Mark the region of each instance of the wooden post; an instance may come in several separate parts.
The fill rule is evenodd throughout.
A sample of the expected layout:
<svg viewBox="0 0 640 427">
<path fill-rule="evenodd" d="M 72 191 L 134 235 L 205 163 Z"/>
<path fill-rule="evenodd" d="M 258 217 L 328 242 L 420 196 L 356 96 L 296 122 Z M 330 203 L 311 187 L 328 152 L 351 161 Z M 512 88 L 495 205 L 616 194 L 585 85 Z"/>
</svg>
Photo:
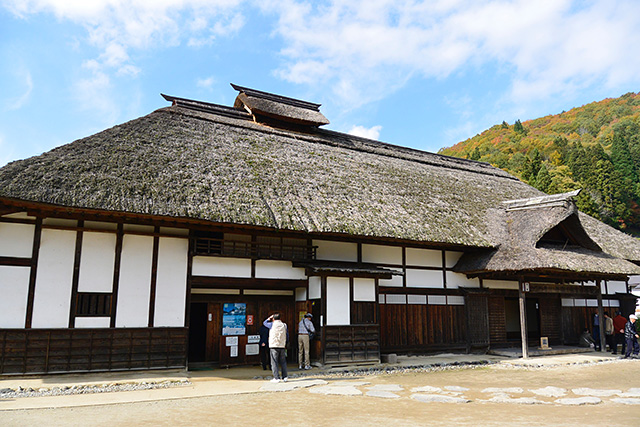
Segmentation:
<svg viewBox="0 0 640 427">
<path fill-rule="evenodd" d="M 603 302 L 601 288 L 601 282 L 599 279 L 597 282 L 598 292 L 597 296 L 598 308 L 597 312 L 598 312 L 599 323 L 600 341 L 600 347 L 601 351 L 606 351 L 605 345 L 606 345 L 604 329 L 604 324 L 605 322 L 603 308 Z"/>
<path fill-rule="evenodd" d="M 527 335 L 526 312 L 526 299 L 525 294 L 523 290 L 524 284 L 523 280 L 519 280 L 519 292 L 518 290 L 519 298 L 520 320 L 521 337 L 522 345 L 522 358 L 524 359 L 528 358 L 528 348 Z"/>
</svg>

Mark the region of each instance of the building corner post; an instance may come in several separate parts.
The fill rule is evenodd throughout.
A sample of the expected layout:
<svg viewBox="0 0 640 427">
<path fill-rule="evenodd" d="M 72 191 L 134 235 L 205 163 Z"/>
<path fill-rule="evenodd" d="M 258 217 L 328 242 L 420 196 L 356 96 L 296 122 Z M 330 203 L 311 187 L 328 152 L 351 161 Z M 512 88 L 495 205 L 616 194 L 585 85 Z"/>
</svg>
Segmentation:
<svg viewBox="0 0 640 427">
<path fill-rule="evenodd" d="M 526 321 L 526 301 L 525 292 L 522 290 L 525 285 L 523 280 L 519 278 L 519 285 L 518 289 L 519 301 L 520 321 L 520 325 L 522 346 L 522 358 L 527 360 L 528 356 L 527 326 Z"/>
</svg>

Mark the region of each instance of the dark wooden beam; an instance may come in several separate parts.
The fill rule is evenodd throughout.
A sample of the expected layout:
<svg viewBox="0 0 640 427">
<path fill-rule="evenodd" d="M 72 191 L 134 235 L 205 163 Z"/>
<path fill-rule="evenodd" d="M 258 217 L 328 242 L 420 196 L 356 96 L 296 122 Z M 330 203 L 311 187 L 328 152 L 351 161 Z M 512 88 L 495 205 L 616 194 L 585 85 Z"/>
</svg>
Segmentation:
<svg viewBox="0 0 640 427">
<path fill-rule="evenodd" d="M 69 320 L 68 327 L 72 329 L 75 325 L 75 321 L 77 306 L 78 294 L 79 278 L 81 258 L 83 235 L 83 231 L 76 231 L 76 239 L 74 261 L 72 280 L 72 289 L 70 305 Z M 80 220 L 78 224 L 82 228 L 84 224 L 84 221 Z"/>
<path fill-rule="evenodd" d="M 116 326 L 116 320 L 118 297 L 119 287 L 119 283 L 121 260 L 124 233 L 123 230 L 123 224 L 119 223 L 117 226 L 115 253 L 114 262 L 114 268 L 111 303 L 110 320 L 110 327 L 113 328 Z"/>
<path fill-rule="evenodd" d="M 158 264 L 159 252 L 159 236 L 155 235 L 153 240 L 152 265 L 151 280 L 150 287 L 149 310 L 148 323 L 148 327 L 154 327 L 155 307 L 156 294 L 157 278 Z M 154 232 L 159 234 L 159 227 L 155 227 Z"/>
<path fill-rule="evenodd" d="M 9 266 L 21 266 L 26 267 L 31 266 L 32 262 L 32 258 L 16 257 L 12 257 L 0 256 L 0 265 Z"/>
<path fill-rule="evenodd" d="M 42 218 L 40 217 L 36 219 L 31 260 L 31 267 L 29 283 L 29 288 L 27 300 L 25 323 L 25 328 L 30 330 L 32 323 L 34 302 L 36 283 L 36 278 L 42 230 Z"/>
</svg>

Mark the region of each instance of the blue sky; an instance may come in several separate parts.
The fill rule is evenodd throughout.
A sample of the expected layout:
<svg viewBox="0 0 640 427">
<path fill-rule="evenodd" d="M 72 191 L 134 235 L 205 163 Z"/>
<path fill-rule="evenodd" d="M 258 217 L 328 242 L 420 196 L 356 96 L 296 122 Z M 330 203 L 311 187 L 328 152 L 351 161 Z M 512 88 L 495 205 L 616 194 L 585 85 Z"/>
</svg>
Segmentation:
<svg viewBox="0 0 640 427">
<path fill-rule="evenodd" d="M 640 1 L 499 0 L 435 0 L 431 1 L 375 0 L 300 1 L 287 0 L 0 0 L 0 166 L 14 160 L 29 157 L 167 106 L 160 93 L 232 106 L 236 94 L 229 82 L 322 104 L 321 110 L 332 123 L 326 127 L 433 152 L 470 137 L 495 124 L 535 118 L 610 97 L 640 91 Z"/>
</svg>

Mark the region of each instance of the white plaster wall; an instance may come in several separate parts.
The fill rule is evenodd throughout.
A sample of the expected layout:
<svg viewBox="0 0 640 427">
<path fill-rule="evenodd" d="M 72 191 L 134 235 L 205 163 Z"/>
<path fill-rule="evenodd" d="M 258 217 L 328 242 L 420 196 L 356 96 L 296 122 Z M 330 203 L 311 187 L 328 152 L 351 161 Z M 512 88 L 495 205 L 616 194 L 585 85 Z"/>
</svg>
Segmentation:
<svg viewBox="0 0 640 427">
<path fill-rule="evenodd" d="M 358 278 L 354 278 L 353 297 L 354 301 L 374 302 L 376 301 L 375 290 L 375 279 Z"/>
<path fill-rule="evenodd" d="M 609 302 L 609 306 L 612 307 L 619 307 L 620 305 L 619 301 L 617 300 L 610 300 Z"/>
<path fill-rule="evenodd" d="M 362 244 L 362 261 L 368 263 L 393 264 L 402 265 L 402 247 L 375 245 Z"/>
<path fill-rule="evenodd" d="M 407 303 L 407 296 L 402 294 L 388 294 L 385 296 L 386 302 L 386 304 L 398 304 L 402 305 Z"/>
<path fill-rule="evenodd" d="M 25 324 L 30 272 L 30 267 L 0 266 L 0 328 L 24 328 Z"/>
<path fill-rule="evenodd" d="M 67 328 L 69 324 L 70 306 L 74 261 L 76 237 L 77 232 L 63 230 L 43 229 L 41 238 L 36 279 L 32 324 L 32 328 Z"/>
<path fill-rule="evenodd" d="M 447 301 L 446 300 L 447 297 L 444 295 L 428 295 L 428 304 L 431 305 L 446 305 Z"/>
<path fill-rule="evenodd" d="M 447 304 L 450 305 L 464 305 L 464 297 L 462 296 L 452 295 L 448 295 L 447 298 Z"/>
<path fill-rule="evenodd" d="M 190 234 L 188 229 L 177 228 L 167 227 L 160 227 L 160 233 L 165 234 L 167 234 L 177 236 L 182 236 L 186 237 Z"/>
<path fill-rule="evenodd" d="M 407 295 L 407 303 L 409 304 L 422 305 L 426 305 L 427 303 L 427 296 L 425 295 Z"/>
<path fill-rule="evenodd" d="M 349 242 L 339 242 L 318 240 L 314 240 L 312 244 L 317 247 L 316 256 L 318 260 L 325 260 L 344 261 L 357 262 L 357 244 Z"/>
<path fill-rule="evenodd" d="M 321 297 L 321 278 L 316 276 L 314 276 L 309 278 L 309 299 L 320 299 Z"/>
<path fill-rule="evenodd" d="M 188 252 L 188 240 L 181 238 L 171 238 L 161 237 L 159 241 L 158 264 L 157 273 L 154 318 L 154 326 L 179 327 L 185 326 L 185 318 Z"/>
<path fill-rule="evenodd" d="M 406 283 L 407 287 L 420 288 L 444 288 L 443 277 L 443 272 L 439 270 L 419 270 L 406 268 Z"/>
<path fill-rule="evenodd" d="M 455 265 L 462 256 L 464 252 L 456 252 L 446 251 L 445 254 L 445 265 L 447 268 L 451 268 L 455 266 Z"/>
<path fill-rule="evenodd" d="M 350 298 L 349 279 L 345 278 L 327 277 L 327 300 L 326 304 L 327 310 L 327 314 L 326 325 L 350 325 Z"/>
<path fill-rule="evenodd" d="M 31 258 L 32 253 L 35 225 L 29 224 L 0 223 L 0 256 L 15 257 L 24 257 Z"/>
<path fill-rule="evenodd" d="M 412 248 L 406 248 L 406 264 L 409 265 L 421 266 L 436 267 L 442 267 L 442 251 L 436 250 L 432 250 Z"/>
<path fill-rule="evenodd" d="M 194 275 L 200 276 L 221 277 L 237 277 L 244 278 L 251 277 L 251 259 L 216 257 L 197 256 L 193 258 L 192 273 Z"/>
<path fill-rule="evenodd" d="M 76 220 L 57 218 L 44 218 L 43 221 L 43 225 L 65 226 L 66 227 L 75 227 L 77 226 L 77 222 Z"/>
<path fill-rule="evenodd" d="M 262 260 L 257 260 L 255 266 L 255 270 L 256 278 L 281 279 L 287 279 L 302 280 L 307 279 L 304 268 L 292 268 L 292 262 L 288 261 Z"/>
<path fill-rule="evenodd" d="M 472 288 L 479 288 L 480 284 L 478 278 L 468 279 L 464 274 L 447 271 L 446 276 L 447 288 L 452 289 L 461 287 Z"/>
<path fill-rule="evenodd" d="M 608 281 L 607 285 L 607 289 L 609 294 L 614 294 L 618 292 L 621 293 L 627 293 L 627 287 L 626 282 L 620 281 Z"/>
<path fill-rule="evenodd" d="M 115 223 L 105 222 L 89 221 L 85 221 L 84 223 L 84 227 L 94 229 L 109 230 L 113 230 L 113 231 L 117 230 L 117 224 Z"/>
<path fill-rule="evenodd" d="M 116 327 L 148 327 L 150 289 L 153 249 L 153 236 L 125 235 L 123 241 L 117 305 L 116 312 Z"/>
<path fill-rule="evenodd" d="M 586 299 L 574 299 L 574 306 L 577 307 L 585 307 L 587 306 Z"/>
<path fill-rule="evenodd" d="M 379 280 L 379 286 L 394 287 L 402 287 L 404 284 L 404 276 L 400 275 L 395 275 L 390 279 L 383 279 Z M 394 268 L 384 267 L 391 270 L 395 270 L 401 272 L 403 271 L 402 268 Z"/>
<path fill-rule="evenodd" d="M 122 229 L 126 232 L 131 231 L 131 232 L 144 233 L 153 233 L 154 231 L 154 226 L 143 225 L 133 224 L 124 224 Z"/>
<path fill-rule="evenodd" d="M 509 289 L 518 290 L 518 281 L 492 280 L 483 280 L 483 286 L 487 288 L 496 289 Z"/>
<path fill-rule="evenodd" d="M 295 289 L 295 300 L 298 302 L 307 300 L 307 289 L 303 287 L 300 287 Z"/>
<path fill-rule="evenodd" d="M 574 300 L 571 298 L 562 298 L 561 301 L 562 306 L 565 307 L 573 307 L 574 305 Z"/>
<path fill-rule="evenodd" d="M 75 328 L 110 328 L 110 317 L 75 317 Z"/>
<path fill-rule="evenodd" d="M 597 299 L 587 299 L 587 307 L 596 307 L 598 306 Z"/>
<path fill-rule="evenodd" d="M 116 234 L 104 233 L 83 232 L 78 289 L 81 292 L 111 292 L 113 287 L 113 282 L 115 255 Z"/>
</svg>

